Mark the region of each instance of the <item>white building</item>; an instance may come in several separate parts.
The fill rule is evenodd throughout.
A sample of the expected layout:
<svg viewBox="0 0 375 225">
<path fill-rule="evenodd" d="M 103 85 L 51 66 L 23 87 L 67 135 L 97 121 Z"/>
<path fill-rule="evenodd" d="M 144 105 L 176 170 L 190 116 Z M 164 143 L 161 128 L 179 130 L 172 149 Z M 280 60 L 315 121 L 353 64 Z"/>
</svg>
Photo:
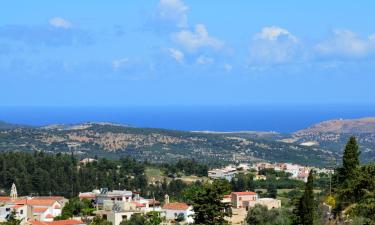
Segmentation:
<svg viewBox="0 0 375 225">
<path fill-rule="evenodd" d="M 229 181 L 231 181 L 235 176 L 238 172 L 236 168 L 230 166 L 220 169 L 215 169 L 208 171 L 208 176 L 213 179 L 225 179 Z"/>
<path fill-rule="evenodd" d="M 185 203 L 173 202 L 175 203 L 166 203 L 162 208 L 162 216 L 165 216 L 166 220 L 172 221 L 170 220 L 175 220 L 179 217 L 183 217 L 184 218 L 184 222 L 189 223 L 194 223 L 193 214 L 194 216 L 193 208 Z"/>
</svg>

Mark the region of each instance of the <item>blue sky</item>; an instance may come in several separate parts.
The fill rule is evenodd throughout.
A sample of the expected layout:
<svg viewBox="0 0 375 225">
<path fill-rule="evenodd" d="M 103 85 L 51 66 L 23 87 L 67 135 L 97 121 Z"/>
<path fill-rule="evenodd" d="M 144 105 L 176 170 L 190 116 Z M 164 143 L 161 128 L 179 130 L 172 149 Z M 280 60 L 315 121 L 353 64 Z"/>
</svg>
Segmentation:
<svg viewBox="0 0 375 225">
<path fill-rule="evenodd" d="M 97 0 L 33 1 L 13 1 L 0 2 L 0 106 L 83 106 L 184 105 L 299 104 L 375 104 L 375 28 L 374 1 L 285 1 L 174 0 L 101 1 Z"/>
</svg>

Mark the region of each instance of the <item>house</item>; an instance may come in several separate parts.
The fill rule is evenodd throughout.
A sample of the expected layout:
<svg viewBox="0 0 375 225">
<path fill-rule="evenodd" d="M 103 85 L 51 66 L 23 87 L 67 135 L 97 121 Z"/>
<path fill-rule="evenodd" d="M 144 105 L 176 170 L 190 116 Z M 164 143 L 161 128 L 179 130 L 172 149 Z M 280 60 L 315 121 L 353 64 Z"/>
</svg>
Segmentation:
<svg viewBox="0 0 375 225">
<path fill-rule="evenodd" d="M 114 225 L 118 225 L 124 220 L 130 219 L 133 214 L 144 214 L 148 212 L 153 210 L 160 211 L 160 202 L 156 201 L 152 199 L 146 199 L 140 196 L 141 193 L 124 190 L 117 190 L 109 191 L 105 188 L 102 188 L 100 191 L 95 193 L 95 189 L 92 193 L 80 193 L 80 198 L 91 198 L 95 195 L 95 200 L 98 205 L 102 206 L 101 209 L 96 211 L 95 214 L 109 221 Z"/>
<path fill-rule="evenodd" d="M 144 207 L 142 204 L 135 202 L 112 200 L 104 200 L 103 203 L 103 209 L 101 210 L 95 211 L 94 213 L 99 216 L 106 220 L 110 221 L 113 225 L 118 225 L 124 220 L 128 220 L 134 214 L 143 214 L 142 207 Z"/>
<path fill-rule="evenodd" d="M 97 194 L 96 201 L 97 204 L 102 205 L 105 200 L 120 201 L 122 201 L 131 202 L 133 198 L 133 193 L 132 191 L 122 190 L 116 190 L 110 191 L 106 188 L 101 188 L 99 194 Z M 134 197 L 139 197 L 139 194 L 137 193 L 136 192 Z"/>
<path fill-rule="evenodd" d="M 175 203 L 166 203 L 162 208 L 163 216 L 165 216 L 166 220 L 170 220 L 168 221 L 174 220 L 181 216 L 183 217 L 185 222 L 189 223 L 193 223 L 194 221 L 192 217 L 192 216 L 194 213 L 192 207 L 188 205 L 185 203 L 173 202 Z"/>
<path fill-rule="evenodd" d="M 252 204 L 254 202 L 258 199 L 258 194 L 254 192 L 251 192 L 248 191 L 244 192 L 232 192 L 231 195 L 231 199 L 232 207 L 235 208 L 244 208 L 248 209 Z"/>
<path fill-rule="evenodd" d="M 208 177 L 212 178 L 213 179 L 225 179 L 229 181 L 231 181 L 235 176 L 238 172 L 236 168 L 229 166 L 221 169 L 216 169 L 208 171 Z"/>
<path fill-rule="evenodd" d="M 257 174 L 256 176 L 255 174 L 254 180 L 265 180 L 268 178 L 264 175 L 261 175 Z"/>
<path fill-rule="evenodd" d="M 25 205 L 6 205 L 1 207 L 0 208 L 0 222 L 5 222 L 8 218 L 10 214 L 12 211 L 16 213 L 15 214 L 16 219 L 23 221 L 27 221 L 27 219 L 31 217 L 31 209 L 29 206 Z"/>
<path fill-rule="evenodd" d="M 155 200 L 156 199 L 147 199 L 149 207 L 148 207 L 147 211 L 156 211 L 160 212 L 161 210 L 161 206 L 160 202 Z"/>
<path fill-rule="evenodd" d="M 26 198 L 18 200 L 13 202 L 14 207 L 21 206 L 29 206 L 31 209 L 32 214 L 30 217 L 36 220 L 41 221 L 46 221 L 48 222 L 53 221 L 54 217 L 61 215 L 62 209 L 62 204 L 64 203 L 59 203 L 64 201 L 63 199 L 59 202 L 60 197 L 26 197 Z"/>
</svg>

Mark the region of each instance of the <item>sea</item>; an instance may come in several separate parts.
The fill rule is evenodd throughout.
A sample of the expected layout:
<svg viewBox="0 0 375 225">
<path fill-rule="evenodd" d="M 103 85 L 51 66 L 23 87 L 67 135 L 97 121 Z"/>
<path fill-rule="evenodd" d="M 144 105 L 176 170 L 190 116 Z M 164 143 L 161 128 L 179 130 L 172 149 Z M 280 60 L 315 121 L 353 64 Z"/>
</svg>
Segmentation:
<svg viewBox="0 0 375 225">
<path fill-rule="evenodd" d="M 327 105 L 244 105 L 200 106 L 126 106 L 101 107 L 97 106 L 83 107 L 18 107 L 0 106 L 0 121 L 17 124 L 37 126 L 56 124 L 74 124 L 86 122 L 108 122 L 146 128 L 161 128 L 177 130 L 194 131 L 218 131 L 222 132 L 243 131 L 272 131 L 282 133 L 290 133 L 307 127 L 325 120 L 336 119 L 349 119 L 365 117 L 375 117 L 375 105 Z"/>
</svg>

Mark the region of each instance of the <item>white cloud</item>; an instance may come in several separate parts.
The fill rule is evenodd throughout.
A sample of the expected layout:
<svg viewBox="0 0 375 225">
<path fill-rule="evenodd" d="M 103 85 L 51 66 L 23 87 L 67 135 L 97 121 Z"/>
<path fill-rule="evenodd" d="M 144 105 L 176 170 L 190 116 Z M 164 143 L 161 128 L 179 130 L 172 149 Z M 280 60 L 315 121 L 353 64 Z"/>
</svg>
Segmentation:
<svg viewBox="0 0 375 225">
<path fill-rule="evenodd" d="M 249 60 L 251 64 L 274 64 L 289 63 L 297 60 L 301 60 L 302 54 L 302 46 L 297 37 L 295 36 L 286 29 L 274 26 L 265 27 L 258 33 L 254 35 L 250 47 L 250 53 Z"/>
<path fill-rule="evenodd" d="M 369 36 L 369 40 L 370 40 L 375 42 L 375 33 Z"/>
<path fill-rule="evenodd" d="M 370 53 L 373 48 L 375 43 L 373 40 L 373 35 L 368 38 L 361 38 L 355 33 L 349 30 L 334 30 L 331 37 L 319 43 L 315 46 L 315 50 L 320 54 L 327 56 L 333 56 L 356 57 L 361 57 L 365 56 Z"/>
<path fill-rule="evenodd" d="M 224 43 L 220 40 L 216 38 L 210 36 L 207 31 L 205 26 L 202 24 L 197 24 L 194 31 L 185 30 L 175 33 L 172 35 L 172 39 L 177 43 L 181 45 L 186 49 L 193 52 L 201 48 L 210 48 L 218 50 L 219 49 L 223 47 Z"/>
<path fill-rule="evenodd" d="M 289 40 L 294 42 L 298 42 L 298 39 L 287 30 L 286 29 L 274 26 L 269 26 L 271 27 L 266 27 L 262 28 L 261 32 L 257 33 L 253 39 L 262 40 L 277 41 L 282 38 L 285 38 Z"/>
<path fill-rule="evenodd" d="M 180 0 L 160 0 L 157 10 L 156 15 L 156 19 L 159 21 L 173 22 L 179 28 L 183 28 L 187 27 L 188 23 L 187 15 L 186 14 L 188 10 L 188 7 Z"/>
<path fill-rule="evenodd" d="M 169 48 L 168 51 L 171 57 L 175 59 L 177 61 L 181 63 L 183 62 L 184 58 L 184 53 L 177 49 L 171 48 Z"/>
<path fill-rule="evenodd" d="M 72 27 L 72 24 L 68 21 L 60 17 L 55 17 L 51 19 L 50 18 L 49 23 L 50 25 L 55 27 L 60 28 L 68 29 Z"/>
<path fill-rule="evenodd" d="M 121 58 L 123 59 L 113 60 L 112 63 L 112 68 L 115 70 L 117 70 L 122 67 L 128 64 L 129 63 L 129 59 L 127 58 Z"/>
<path fill-rule="evenodd" d="M 203 55 L 202 55 L 198 57 L 196 61 L 196 63 L 202 65 L 206 64 L 210 64 L 214 62 L 214 59 Z"/>
</svg>

